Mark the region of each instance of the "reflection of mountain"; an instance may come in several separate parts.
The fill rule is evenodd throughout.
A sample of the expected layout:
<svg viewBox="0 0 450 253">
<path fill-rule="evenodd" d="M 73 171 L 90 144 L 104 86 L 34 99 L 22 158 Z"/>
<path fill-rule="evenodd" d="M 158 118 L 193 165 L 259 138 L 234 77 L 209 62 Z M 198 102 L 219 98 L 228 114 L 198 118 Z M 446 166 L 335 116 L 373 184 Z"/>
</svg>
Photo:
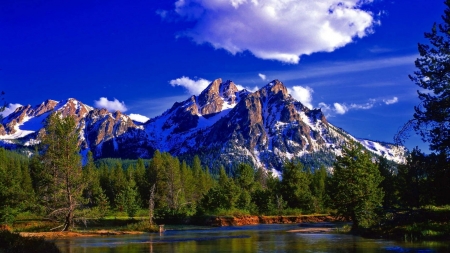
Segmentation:
<svg viewBox="0 0 450 253">
<path fill-rule="evenodd" d="M 298 158 L 314 167 L 322 163 L 330 165 L 336 154 L 340 154 L 340 146 L 351 140 L 358 141 L 375 153 L 397 162 L 402 161 L 404 149 L 388 144 L 383 144 L 366 140 L 358 140 L 328 122 L 320 109 L 309 109 L 289 95 L 285 86 L 279 80 L 274 80 L 260 90 L 252 93 L 245 90 L 239 91 L 233 82 L 216 79 L 200 95 L 191 97 L 185 101 L 176 103 L 164 113 L 141 125 L 135 124 L 128 116 L 118 112 L 111 113 L 104 109 L 95 109 L 74 99 L 70 99 L 60 102 L 49 100 L 35 107 L 29 106 L 21 107 L 3 120 L 0 126 L 0 137 L 4 143 L 12 143 L 17 146 L 35 144 L 39 139 L 39 133 L 47 116 L 53 111 L 58 111 L 65 115 L 75 115 L 80 131 L 80 142 L 83 150 L 91 149 L 96 157 L 121 157 L 126 158 L 149 157 L 157 149 L 179 156 L 198 154 L 204 162 L 211 164 L 216 163 L 227 164 L 244 161 L 270 169 L 280 169 L 284 159 Z"/>
</svg>

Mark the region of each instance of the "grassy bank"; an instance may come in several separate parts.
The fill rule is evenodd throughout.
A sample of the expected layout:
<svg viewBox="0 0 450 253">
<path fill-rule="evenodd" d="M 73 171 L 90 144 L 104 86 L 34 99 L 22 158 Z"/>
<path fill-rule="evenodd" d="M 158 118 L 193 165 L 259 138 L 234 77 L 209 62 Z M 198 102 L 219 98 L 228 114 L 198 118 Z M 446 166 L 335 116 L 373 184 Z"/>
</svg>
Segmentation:
<svg viewBox="0 0 450 253">
<path fill-rule="evenodd" d="M 381 237 L 391 239 L 409 241 L 417 241 L 450 240 L 450 206 L 440 207 L 429 206 L 421 208 L 404 210 L 391 210 L 385 213 L 383 218 L 378 225 L 362 232 L 363 235 L 371 237 Z"/>
</svg>

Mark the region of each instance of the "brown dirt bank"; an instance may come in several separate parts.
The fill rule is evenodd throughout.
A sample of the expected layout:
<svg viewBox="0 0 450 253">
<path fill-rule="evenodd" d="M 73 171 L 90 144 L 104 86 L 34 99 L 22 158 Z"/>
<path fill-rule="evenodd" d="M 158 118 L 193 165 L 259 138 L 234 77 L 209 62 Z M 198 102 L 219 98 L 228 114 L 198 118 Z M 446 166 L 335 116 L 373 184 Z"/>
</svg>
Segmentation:
<svg viewBox="0 0 450 253">
<path fill-rule="evenodd" d="M 206 222 L 208 225 L 221 227 L 222 226 L 239 226 L 246 225 L 269 224 L 279 224 L 302 223 L 310 223 L 325 222 L 342 221 L 334 216 L 326 215 L 302 215 L 300 216 L 222 216 L 212 217 Z"/>
</svg>

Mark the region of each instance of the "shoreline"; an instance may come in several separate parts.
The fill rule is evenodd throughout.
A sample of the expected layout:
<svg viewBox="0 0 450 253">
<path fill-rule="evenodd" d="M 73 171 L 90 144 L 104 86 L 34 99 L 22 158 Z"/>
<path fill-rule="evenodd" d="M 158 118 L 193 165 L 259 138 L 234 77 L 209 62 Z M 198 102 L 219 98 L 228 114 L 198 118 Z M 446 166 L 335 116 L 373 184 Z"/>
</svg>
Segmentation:
<svg viewBox="0 0 450 253">
<path fill-rule="evenodd" d="M 306 223 L 323 223 L 341 221 L 342 220 L 330 215 L 311 215 L 289 216 L 257 216 L 248 215 L 244 216 L 209 216 L 204 218 L 203 225 L 210 227 L 237 226 L 268 224 L 288 224 L 299 223 L 297 224 Z M 26 237 L 42 237 L 46 239 L 55 239 L 68 238 L 85 237 L 108 236 L 142 234 L 147 232 L 137 231 L 126 231 L 110 229 L 99 229 L 101 230 L 79 231 L 65 231 L 43 232 L 19 232 L 19 235 Z M 313 233 L 317 232 L 320 233 L 331 232 L 332 229 L 325 227 L 319 227 L 321 226 L 313 228 L 301 228 L 289 231 L 286 232 L 309 233 Z"/>
<path fill-rule="evenodd" d="M 325 215 L 310 215 L 288 216 L 282 216 L 284 215 L 276 216 L 254 216 L 250 215 L 246 216 L 213 216 L 206 220 L 205 225 L 216 227 L 229 226 L 257 225 L 260 224 L 274 224 L 311 223 L 334 222 L 343 220 L 334 216 L 323 214 Z"/>
<path fill-rule="evenodd" d="M 76 231 L 69 231 L 47 232 L 21 232 L 17 233 L 21 236 L 26 237 L 42 237 L 46 239 L 60 239 L 65 238 L 88 237 L 106 236 L 117 235 L 131 235 L 142 234 L 146 232 L 134 231 L 128 231 L 106 230 L 99 230 L 97 231 L 88 231 L 84 232 Z"/>
</svg>

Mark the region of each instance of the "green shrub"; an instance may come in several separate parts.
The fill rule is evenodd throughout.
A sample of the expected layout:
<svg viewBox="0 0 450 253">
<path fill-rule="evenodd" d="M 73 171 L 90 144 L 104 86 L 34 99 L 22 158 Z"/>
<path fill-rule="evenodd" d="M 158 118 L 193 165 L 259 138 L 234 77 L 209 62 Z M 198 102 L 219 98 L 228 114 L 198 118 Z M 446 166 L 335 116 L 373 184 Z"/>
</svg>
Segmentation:
<svg viewBox="0 0 450 253">
<path fill-rule="evenodd" d="M 138 222 L 129 224 L 124 228 L 124 230 L 129 231 L 134 231 L 151 232 L 158 232 L 159 230 L 159 226 L 157 225 L 150 225 L 149 221 L 147 220 L 143 220 Z"/>
</svg>

